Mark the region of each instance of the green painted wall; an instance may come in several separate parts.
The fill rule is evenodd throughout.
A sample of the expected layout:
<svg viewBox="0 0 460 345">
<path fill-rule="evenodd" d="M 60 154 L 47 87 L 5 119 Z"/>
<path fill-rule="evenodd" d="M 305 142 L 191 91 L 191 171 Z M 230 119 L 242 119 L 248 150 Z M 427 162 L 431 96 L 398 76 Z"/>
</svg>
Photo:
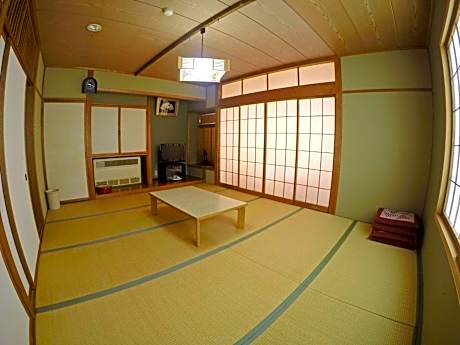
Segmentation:
<svg viewBox="0 0 460 345">
<path fill-rule="evenodd" d="M 405 50 L 348 56 L 341 59 L 342 65 L 342 84 L 343 90 L 378 89 L 407 88 L 431 88 L 431 79 L 429 71 L 429 61 L 426 49 L 417 49 L 415 50 Z"/>
<path fill-rule="evenodd" d="M 147 96 L 112 93 L 108 93 L 98 92 L 98 93 L 90 96 L 93 103 L 101 104 L 132 105 L 147 105 Z"/>
<path fill-rule="evenodd" d="M 363 92 L 343 94 L 342 154 L 338 196 L 336 214 L 370 223 L 379 206 L 412 211 L 422 214 L 427 186 L 431 146 L 431 92 L 410 90 L 392 92 Z M 415 50 L 378 53 L 350 56 L 342 58 L 342 77 L 345 90 L 370 89 L 421 88 L 430 87 L 430 72 L 428 66 L 428 56 L 426 50 Z M 406 67 L 411 65 L 417 66 L 418 70 Z"/>
<path fill-rule="evenodd" d="M 81 88 L 82 82 L 87 75 L 87 71 L 79 69 L 53 68 L 46 68 L 45 71 L 43 96 L 46 98 L 78 98 L 85 99 L 86 95 L 81 93 Z"/>
<path fill-rule="evenodd" d="M 369 93 L 347 94 L 343 96 L 343 133 L 341 165 L 339 189 L 336 214 L 370 223 L 379 206 L 414 211 L 422 215 L 427 182 L 431 144 L 431 92 L 382 92 L 380 93 Z"/>
<path fill-rule="evenodd" d="M 179 113 L 177 117 L 155 116 L 156 99 L 152 104 L 153 107 L 152 112 L 153 115 L 152 120 L 152 156 L 154 172 L 157 170 L 157 157 L 159 145 L 163 143 L 178 143 L 187 144 L 187 123 L 188 101 L 180 101 L 179 109 Z"/>
<path fill-rule="evenodd" d="M 433 143 L 431 167 L 431 171 L 424 215 L 425 233 L 424 244 L 422 249 L 424 281 L 424 294 L 422 344 L 427 345 L 458 345 L 460 341 L 460 308 L 447 257 L 434 219 L 441 186 L 441 179 L 445 148 L 444 144 L 446 129 L 445 93 L 440 50 L 439 45 L 444 22 L 444 16 L 449 0 L 438 0 L 432 2 L 432 27 L 431 40 L 429 49 L 432 73 L 433 89 Z"/>
</svg>

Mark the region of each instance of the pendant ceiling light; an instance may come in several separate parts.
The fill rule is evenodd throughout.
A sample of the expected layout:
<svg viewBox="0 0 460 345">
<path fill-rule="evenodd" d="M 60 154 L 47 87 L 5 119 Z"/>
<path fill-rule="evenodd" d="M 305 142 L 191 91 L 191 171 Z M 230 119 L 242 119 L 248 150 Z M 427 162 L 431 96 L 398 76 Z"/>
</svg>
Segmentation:
<svg viewBox="0 0 460 345">
<path fill-rule="evenodd" d="M 203 58 L 203 48 L 205 28 L 200 29 L 201 36 L 201 57 L 178 57 L 179 77 L 179 81 L 200 82 L 211 82 L 218 83 L 226 72 L 230 70 L 230 61 L 227 59 Z"/>
</svg>

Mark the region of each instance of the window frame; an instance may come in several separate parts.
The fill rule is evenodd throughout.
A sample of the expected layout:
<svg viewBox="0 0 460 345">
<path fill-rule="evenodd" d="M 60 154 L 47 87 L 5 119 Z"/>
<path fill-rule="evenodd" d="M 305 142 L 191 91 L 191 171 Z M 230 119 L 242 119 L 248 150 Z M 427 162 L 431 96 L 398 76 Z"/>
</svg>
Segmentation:
<svg viewBox="0 0 460 345">
<path fill-rule="evenodd" d="M 449 265 L 451 270 L 458 298 L 460 302 L 460 241 L 444 212 L 445 205 L 447 202 L 451 168 L 452 155 L 454 139 L 453 122 L 454 111 L 452 107 L 453 97 L 452 77 L 449 56 L 449 43 L 452 37 L 456 24 L 459 19 L 459 9 L 460 1 L 450 1 L 446 10 L 444 21 L 444 26 L 440 43 L 439 49 L 441 60 L 445 95 L 445 119 L 446 123 L 445 130 L 445 139 L 444 143 L 445 147 L 444 153 L 440 191 L 437 202 L 435 216 L 435 224 L 440 234 L 441 239 L 448 258 Z"/>
</svg>

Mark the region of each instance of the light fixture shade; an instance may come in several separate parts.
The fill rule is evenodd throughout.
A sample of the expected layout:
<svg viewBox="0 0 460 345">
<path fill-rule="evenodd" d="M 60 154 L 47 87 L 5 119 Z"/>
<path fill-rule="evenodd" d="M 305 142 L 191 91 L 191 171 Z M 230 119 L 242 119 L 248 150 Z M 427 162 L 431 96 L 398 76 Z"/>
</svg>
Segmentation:
<svg viewBox="0 0 460 345">
<path fill-rule="evenodd" d="M 207 82 L 213 82 L 218 83 L 226 72 L 230 70 L 230 61 L 226 59 L 203 58 L 199 57 L 178 57 L 179 76 L 179 80 L 182 81 Z"/>
</svg>

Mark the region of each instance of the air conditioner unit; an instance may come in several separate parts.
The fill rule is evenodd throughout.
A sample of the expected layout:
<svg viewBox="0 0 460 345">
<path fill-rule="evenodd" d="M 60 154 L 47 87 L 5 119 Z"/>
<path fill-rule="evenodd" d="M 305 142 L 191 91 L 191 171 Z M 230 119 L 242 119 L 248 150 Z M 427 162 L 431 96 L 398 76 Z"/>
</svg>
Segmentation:
<svg viewBox="0 0 460 345">
<path fill-rule="evenodd" d="M 113 158 L 95 159 L 93 163 L 94 169 L 94 177 L 96 186 L 102 185 L 123 186 L 137 184 L 141 184 L 141 162 L 140 157 L 124 157 L 122 158 Z"/>
</svg>

